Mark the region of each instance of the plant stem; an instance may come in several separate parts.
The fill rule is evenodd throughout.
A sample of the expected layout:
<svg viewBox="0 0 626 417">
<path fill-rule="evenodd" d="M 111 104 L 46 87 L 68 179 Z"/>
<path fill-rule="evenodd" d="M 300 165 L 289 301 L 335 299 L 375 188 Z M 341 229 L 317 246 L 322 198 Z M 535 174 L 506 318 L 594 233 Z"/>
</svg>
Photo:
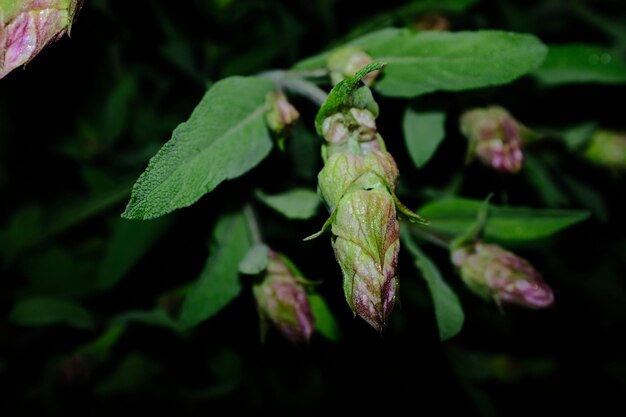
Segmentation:
<svg viewBox="0 0 626 417">
<path fill-rule="evenodd" d="M 314 83 L 305 79 L 306 73 L 299 74 L 301 73 L 279 70 L 261 73 L 260 75 L 273 81 L 279 88 L 288 90 L 307 98 L 315 104 L 321 106 L 325 101 L 328 95 L 324 90 L 320 88 Z"/>
<path fill-rule="evenodd" d="M 415 224 L 411 229 L 413 235 L 419 238 L 427 241 L 445 249 L 449 249 L 450 245 L 450 239 L 440 234 L 428 229 L 421 225 Z"/>
<path fill-rule="evenodd" d="M 262 236 L 256 216 L 251 204 L 247 202 L 243 209 L 244 214 L 246 218 L 248 225 L 250 236 L 253 244 L 257 244 L 262 243 Z"/>
</svg>

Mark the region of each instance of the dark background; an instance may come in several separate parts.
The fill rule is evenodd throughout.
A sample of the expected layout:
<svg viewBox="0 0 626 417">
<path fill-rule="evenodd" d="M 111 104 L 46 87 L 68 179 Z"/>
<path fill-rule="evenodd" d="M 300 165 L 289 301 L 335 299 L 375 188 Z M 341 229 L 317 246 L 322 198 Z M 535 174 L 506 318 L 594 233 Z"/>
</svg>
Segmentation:
<svg viewBox="0 0 626 417">
<path fill-rule="evenodd" d="M 308 221 L 288 222 L 260 204 L 257 208 L 267 242 L 286 252 L 310 279 L 322 279 L 321 289 L 340 324 L 343 339 L 335 344 L 316 334 L 309 346 L 292 347 L 275 332 L 261 345 L 255 306 L 249 289 L 215 317 L 184 334 L 143 323 L 130 323 L 105 356 L 95 359 L 80 350 L 105 332 L 112 319 L 124 312 L 160 308 L 175 316 L 182 289 L 196 278 L 207 257 L 207 241 L 217 215 L 249 198 L 255 186 L 271 194 L 295 185 L 313 188 L 320 165 L 318 138 L 306 134 L 300 143 L 288 141 L 286 153 L 275 152 L 250 174 L 224 184 L 190 208 L 168 215 L 142 256 L 115 285 L 102 289 L 96 283 L 103 256 L 135 179 L 178 124 L 186 119 L 209 85 L 226 76 L 282 68 L 359 33 L 391 25 L 412 27 L 427 9 L 411 13 L 401 8 L 410 2 L 198 0 L 184 2 L 87 0 L 69 37 L 49 47 L 23 69 L 17 69 L 0 81 L 0 236 L 2 261 L 0 275 L 0 342 L 0 411 L 37 415 L 52 414 L 108 415 L 121 412 L 218 415 L 235 412 L 311 414 L 339 410 L 351 413 L 404 410 L 408 414 L 519 415 L 580 412 L 598 415 L 623 408 L 621 395 L 626 387 L 626 309 L 623 175 L 585 162 L 556 141 L 538 144 L 531 150 L 564 195 L 550 198 L 525 177 L 504 178 L 475 165 L 463 167 L 465 145 L 456 128 L 456 117 L 463 108 L 499 102 L 531 127 L 561 128 L 592 120 L 604 128 L 625 129 L 623 105 L 626 87 L 583 84 L 544 89 L 529 77 L 499 88 L 454 94 L 438 93 L 420 99 L 421 103 L 447 103 L 449 135 L 431 163 L 419 173 L 411 164 L 401 140 L 402 100 L 379 98 L 384 136 L 401 169 L 403 198 L 413 208 L 439 194 L 459 175 L 462 179 L 458 194 L 478 198 L 495 191 L 497 201 L 530 206 L 591 209 L 591 219 L 547 240 L 513 248 L 532 261 L 556 291 L 556 306 L 543 312 L 509 308 L 501 311 L 471 295 L 459 282 L 442 249 L 426 248 L 460 297 L 467 317 L 463 331 L 449 342 L 440 343 L 427 290 L 407 253 L 400 256 L 401 301 L 383 338 L 350 314 L 340 290 L 340 273 L 327 238 L 294 246 L 294 236 L 306 236 L 323 224 L 323 213 Z M 534 33 L 547 43 L 588 42 L 604 45 L 623 55 L 626 29 L 617 34 L 610 27 L 626 27 L 623 1 L 518 1 L 480 1 L 463 13 L 445 13 L 453 30 L 500 29 Z M 21 326 L 7 319 L 16 301 L 34 295 L 61 296 L 78 300 L 96 317 L 97 328 L 86 330 L 62 326 Z M 595 197 L 593 202 L 562 187 L 563 177 L 582 181 Z M 295 100 L 308 130 L 316 109 L 306 101 Z"/>
</svg>

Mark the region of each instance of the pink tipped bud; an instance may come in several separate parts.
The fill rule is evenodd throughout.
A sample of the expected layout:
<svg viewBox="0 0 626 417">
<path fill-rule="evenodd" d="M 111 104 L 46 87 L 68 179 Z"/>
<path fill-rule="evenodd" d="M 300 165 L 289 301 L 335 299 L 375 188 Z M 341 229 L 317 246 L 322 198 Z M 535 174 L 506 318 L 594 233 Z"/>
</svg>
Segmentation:
<svg viewBox="0 0 626 417">
<path fill-rule="evenodd" d="M 279 134 L 283 134 L 299 119 L 300 115 L 296 108 L 290 103 L 284 93 L 280 92 L 272 92 L 267 95 L 266 101 L 269 108 L 266 114 L 266 120 L 268 125 L 271 130 Z"/>
<path fill-rule="evenodd" d="M 69 29 L 81 2 L 77 0 L 25 0 L 23 1 L 6 1 L 0 2 L 0 79 L 18 66 L 26 64 L 46 46 L 62 37 Z"/>
<path fill-rule="evenodd" d="M 469 140 L 469 158 L 477 157 L 485 165 L 499 172 L 514 174 L 520 171 L 522 166 L 524 157 L 522 131 L 526 128 L 512 117 L 508 111 L 498 106 L 494 106 L 483 109 L 476 109 L 465 112 L 462 116 L 460 121 L 461 131 Z"/>
<path fill-rule="evenodd" d="M 545 283 L 540 275 L 529 262 L 508 251 L 497 245 L 477 243 L 454 250 L 451 256 L 452 262 L 460 271 L 461 277 L 465 284 L 474 292 L 485 299 L 492 299 L 498 303 L 511 303 L 530 308 L 543 308 L 552 305 L 554 298 L 551 288 Z"/>
<path fill-rule="evenodd" d="M 371 190 L 354 191 L 344 196 L 339 203 L 335 220 L 332 226 L 333 237 L 333 246 L 337 260 L 342 270 L 344 293 L 347 301 L 352 310 L 378 331 L 383 332 L 396 300 L 397 280 L 396 270 L 400 245 L 399 238 L 399 225 L 393 200 L 390 194 L 383 187 Z"/>
<path fill-rule="evenodd" d="M 366 53 L 355 47 L 345 47 L 334 52 L 328 57 L 327 65 L 330 71 L 331 81 L 336 84 L 345 79 L 353 77 L 360 69 L 373 62 L 372 58 Z M 374 82 L 380 71 L 372 71 L 360 80 L 367 86 L 371 86 Z"/>
<path fill-rule="evenodd" d="M 262 319 L 267 319 L 289 340 L 294 343 L 303 343 L 309 341 L 314 328 L 314 320 L 306 292 L 290 269 L 276 252 L 270 251 L 266 275 L 261 283 L 254 286 L 253 291 Z"/>
</svg>

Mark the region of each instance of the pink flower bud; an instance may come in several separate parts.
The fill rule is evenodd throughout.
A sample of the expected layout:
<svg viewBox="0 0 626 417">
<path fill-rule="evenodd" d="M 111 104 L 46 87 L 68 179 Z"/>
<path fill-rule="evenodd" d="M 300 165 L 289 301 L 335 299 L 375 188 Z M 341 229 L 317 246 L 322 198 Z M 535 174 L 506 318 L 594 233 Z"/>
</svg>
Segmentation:
<svg viewBox="0 0 626 417">
<path fill-rule="evenodd" d="M 309 341 L 314 328 L 314 320 L 306 292 L 292 271 L 276 252 L 270 251 L 266 275 L 261 283 L 255 285 L 253 291 L 262 320 L 268 319 L 288 340 L 294 343 L 303 343 Z"/>
<path fill-rule="evenodd" d="M 355 47 L 345 47 L 334 52 L 328 57 L 327 65 L 330 72 L 331 81 L 336 84 L 343 80 L 354 76 L 360 69 L 373 62 L 372 58 L 366 53 Z M 371 86 L 374 82 L 380 71 L 372 71 L 360 80 L 367 86 Z"/>
<path fill-rule="evenodd" d="M 522 132 L 525 128 L 516 120 L 504 108 L 494 106 L 483 109 L 476 109 L 465 112 L 460 119 L 461 131 L 469 140 L 469 158 L 477 157 L 485 165 L 499 172 L 514 174 L 520 171 L 523 163 L 523 143 Z"/>
<path fill-rule="evenodd" d="M 272 92 L 267 95 L 266 101 L 269 108 L 266 114 L 266 120 L 268 125 L 271 130 L 279 134 L 283 134 L 299 119 L 300 115 L 296 108 L 290 103 L 284 93 L 280 92 Z"/>
<path fill-rule="evenodd" d="M 469 288 L 484 299 L 492 299 L 498 303 L 511 303 L 530 308 L 542 308 L 552 305 L 554 298 L 551 288 L 545 283 L 540 275 L 529 262 L 508 251 L 497 245 L 477 243 L 454 250 L 452 254 L 452 262 L 460 271 L 462 279 Z"/>
<path fill-rule="evenodd" d="M 0 3 L 0 79 L 17 67 L 27 63 L 47 45 L 57 40 L 67 32 L 81 3 L 79 0 L 26 0 L 4 2 Z"/>
<path fill-rule="evenodd" d="M 333 246 L 337 260 L 342 270 L 344 293 L 347 301 L 353 312 L 361 317 L 378 331 L 383 332 L 396 300 L 397 280 L 396 271 L 400 246 L 399 237 L 399 223 L 396 217 L 395 204 L 390 194 L 383 187 L 371 190 L 354 191 L 344 196 L 339 203 L 336 216 L 332 226 L 333 238 Z"/>
</svg>

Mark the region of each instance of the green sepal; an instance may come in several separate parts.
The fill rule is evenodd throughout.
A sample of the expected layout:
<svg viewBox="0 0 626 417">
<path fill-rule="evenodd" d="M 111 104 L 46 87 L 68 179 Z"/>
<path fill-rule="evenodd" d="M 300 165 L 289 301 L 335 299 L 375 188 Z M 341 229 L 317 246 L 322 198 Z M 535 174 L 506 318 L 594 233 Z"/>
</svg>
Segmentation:
<svg viewBox="0 0 626 417">
<path fill-rule="evenodd" d="M 333 114 L 343 111 L 344 109 L 355 108 L 368 109 L 376 117 L 379 112 L 378 105 L 374 100 L 371 91 L 368 87 L 361 85 L 361 79 L 369 73 L 383 68 L 384 64 L 376 62 L 367 65 L 357 72 L 354 77 L 339 82 L 331 91 L 315 117 L 315 126 L 318 134 L 322 136 L 322 124 L 325 119 Z"/>
<path fill-rule="evenodd" d="M 335 210 L 326 221 L 323 225 L 321 229 L 317 232 L 303 239 L 303 241 L 307 241 L 312 240 L 320 236 L 329 229 L 334 221 L 336 214 L 336 210 Z"/>
</svg>

